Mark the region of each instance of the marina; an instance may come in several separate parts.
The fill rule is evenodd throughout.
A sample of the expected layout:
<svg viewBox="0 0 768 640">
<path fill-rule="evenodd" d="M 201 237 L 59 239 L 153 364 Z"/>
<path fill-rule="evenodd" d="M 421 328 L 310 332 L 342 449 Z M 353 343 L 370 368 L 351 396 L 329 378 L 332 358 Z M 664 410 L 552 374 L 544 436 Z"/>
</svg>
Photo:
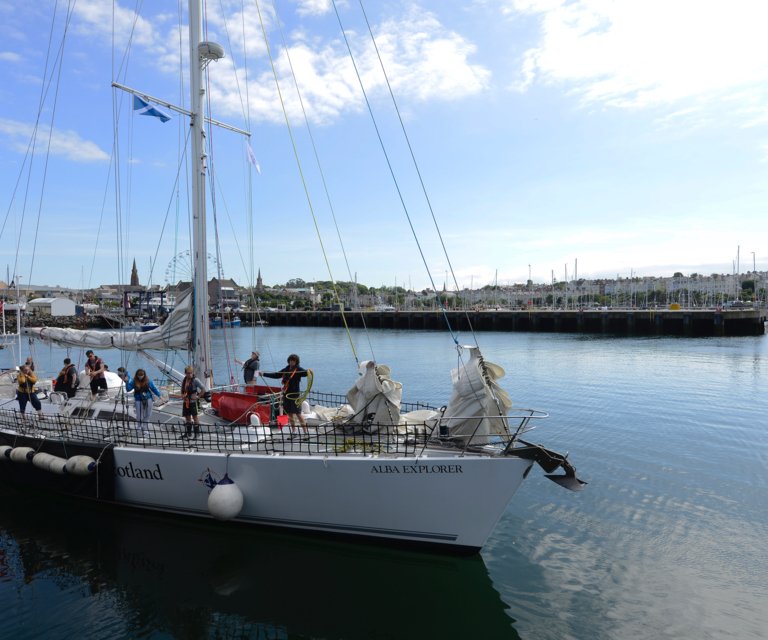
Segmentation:
<svg viewBox="0 0 768 640">
<path fill-rule="evenodd" d="M 227 637 L 292 638 L 362 639 L 468 638 L 532 640 L 658 638 L 759 640 L 768 624 L 764 541 L 768 535 L 765 416 L 768 411 L 768 344 L 764 337 L 710 338 L 645 337 L 487 332 L 480 342 L 509 373 L 506 386 L 515 402 L 522 398 L 552 414 L 547 426 L 531 434 L 532 440 L 565 439 L 588 488 L 575 495 L 532 472 L 478 556 L 459 558 L 214 522 L 194 521 L 133 510 L 116 510 L 82 501 L 56 500 L 3 486 L 0 531 L 0 607 L 13 612 L 4 628 L 10 637 L 45 638 Z M 259 347 L 264 367 L 271 368 L 292 351 L 316 371 L 316 389 L 336 388 L 344 361 L 344 329 L 272 326 L 231 331 L 239 355 Z M 455 352 L 442 332 L 374 330 L 368 333 L 374 350 L 389 353 L 393 375 L 407 386 L 408 398 L 438 399 Z M 66 350 L 43 348 L 33 353 L 42 368 L 61 362 Z M 226 368 L 224 329 L 213 332 L 215 366 Z M 461 603 L 460 614 L 444 615 L 445 603 Z M 354 329 L 355 344 L 363 345 L 369 338 Z M 3 367 L 11 363 L 6 349 L 0 355 Z M 117 352 L 109 353 L 107 360 L 115 369 Z"/>
</svg>

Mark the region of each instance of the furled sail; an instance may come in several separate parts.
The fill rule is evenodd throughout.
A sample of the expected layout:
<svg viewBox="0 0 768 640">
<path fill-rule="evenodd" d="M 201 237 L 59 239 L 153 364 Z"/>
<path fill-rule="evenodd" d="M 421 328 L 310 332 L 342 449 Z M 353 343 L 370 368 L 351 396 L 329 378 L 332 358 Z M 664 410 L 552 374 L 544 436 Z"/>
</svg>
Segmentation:
<svg viewBox="0 0 768 640">
<path fill-rule="evenodd" d="M 502 435 L 508 433 L 507 413 L 513 404 L 508 395 L 495 381 L 505 375 L 504 369 L 498 365 L 485 361 L 477 347 L 469 346 L 463 348 L 471 354 L 467 363 L 451 372 L 453 384 L 452 395 L 441 420 L 441 425 L 447 428 L 449 435 L 471 437 L 474 444 L 479 442 L 478 436 Z"/>
<path fill-rule="evenodd" d="M 368 432 L 376 432 L 380 426 L 389 425 L 397 425 L 400 421 L 400 407 L 402 395 L 402 384 L 390 378 L 390 368 L 386 365 L 377 365 L 372 361 L 363 361 L 358 368 L 360 376 L 353 387 L 347 392 L 347 399 L 354 415 L 350 421 L 362 423 Z"/>
<path fill-rule="evenodd" d="M 158 349 L 188 349 L 191 342 L 193 311 L 193 291 L 189 289 L 178 296 L 176 305 L 163 324 L 156 328 L 146 332 L 118 330 L 105 331 L 101 330 L 82 330 L 63 328 L 22 328 L 23 335 L 63 346 L 99 349 L 114 348 L 127 351 Z"/>
</svg>

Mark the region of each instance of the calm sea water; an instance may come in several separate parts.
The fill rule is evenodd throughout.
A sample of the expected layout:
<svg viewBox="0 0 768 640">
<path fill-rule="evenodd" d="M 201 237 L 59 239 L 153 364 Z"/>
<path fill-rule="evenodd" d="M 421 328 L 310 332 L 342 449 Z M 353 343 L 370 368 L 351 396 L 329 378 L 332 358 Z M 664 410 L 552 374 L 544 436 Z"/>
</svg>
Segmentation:
<svg viewBox="0 0 768 640">
<path fill-rule="evenodd" d="M 0 489 L 0 611 L 4 612 L 0 638 L 399 638 L 646 639 L 765 638 L 768 627 L 768 420 L 768 338 L 697 339 L 588 337 L 569 335 L 480 333 L 478 338 L 486 358 L 506 368 L 505 386 L 518 406 L 546 409 L 552 417 L 530 438 L 569 455 L 589 487 L 578 495 L 563 490 L 536 471 L 524 483 L 480 556 L 453 559 L 417 552 L 122 512 Z M 344 330 L 269 327 L 214 333 L 218 371 L 224 371 L 235 356 L 245 360 L 254 345 L 262 351 L 262 369 L 280 368 L 291 351 L 316 372 L 315 388 L 322 391 L 346 390 L 355 379 L 355 361 Z M 405 387 L 404 399 L 445 403 L 456 358 L 451 339 L 441 332 L 376 331 L 351 337 L 359 358 L 385 361 Z M 59 350 L 37 347 L 34 355 L 39 365 L 58 366 L 65 353 Z M 116 352 L 102 353 L 113 369 L 120 364 Z M 11 364 L 8 350 L 0 353 L 0 366 Z"/>
</svg>

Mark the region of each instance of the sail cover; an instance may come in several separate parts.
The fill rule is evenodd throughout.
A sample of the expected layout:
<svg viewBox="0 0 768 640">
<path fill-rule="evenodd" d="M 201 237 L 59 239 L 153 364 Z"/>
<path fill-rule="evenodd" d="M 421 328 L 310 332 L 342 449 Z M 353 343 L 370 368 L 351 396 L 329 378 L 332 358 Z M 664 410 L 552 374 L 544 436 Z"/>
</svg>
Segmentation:
<svg viewBox="0 0 768 640">
<path fill-rule="evenodd" d="M 353 387 L 347 392 L 347 399 L 354 413 L 350 421 L 363 424 L 366 431 L 376 432 L 380 426 L 400 424 L 400 407 L 402 395 L 402 384 L 390 378 L 390 368 L 386 365 L 377 365 L 372 361 L 362 361 L 359 367 L 360 376 Z"/>
<path fill-rule="evenodd" d="M 447 427 L 449 435 L 454 436 L 472 437 L 472 443 L 482 442 L 477 436 L 502 435 L 508 433 L 507 414 L 512 405 L 510 398 L 495 380 L 505 375 L 504 369 L 498 365 L 485 361 L 476 346 L 466 346 L 462 348 L 470 352 L 469 360 L 451 372 L 453 384 L 452 396 L 441 419 L 441 425 Z"/>
<path fill-rule="evenodd" d="M 98 349 L 114 348 L 127 351 L 133 351 L 153 349 L 188 349 L 191 342 L 192 330 L 193 299 L 192 290 L 188 289 L 178 296 L 176 305 L 163 324 L 156 328 L 146 332 L 126 330 L 82 330 L 63 328 L 23 328 L 21 334 L 47 342 L 65 346 Z"/>
</svg>

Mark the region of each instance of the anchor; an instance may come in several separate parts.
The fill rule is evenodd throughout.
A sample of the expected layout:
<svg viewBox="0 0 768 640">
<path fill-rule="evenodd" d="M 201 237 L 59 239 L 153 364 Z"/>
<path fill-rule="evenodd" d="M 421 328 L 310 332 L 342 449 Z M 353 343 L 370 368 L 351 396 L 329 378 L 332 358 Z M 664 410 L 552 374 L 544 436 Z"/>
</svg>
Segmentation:
<svg viewBox="0 0 768 640">
<path fill-rule="evenodd" d="M 587 483 L 576 477 L 576 469 L 567 459 L 567 457 L 538 445 L 521 440 L 518 441 L 526 446 L 517 448 L 508 447 L 505 451 L 505 455 L 511 455 L 535 461 L 546 472 L 545 477 L 565 488 L 572 491 L 581 491 Z M 564 474 L 552 474 L 559 468 L 563 468 Z"/>
</svg>

